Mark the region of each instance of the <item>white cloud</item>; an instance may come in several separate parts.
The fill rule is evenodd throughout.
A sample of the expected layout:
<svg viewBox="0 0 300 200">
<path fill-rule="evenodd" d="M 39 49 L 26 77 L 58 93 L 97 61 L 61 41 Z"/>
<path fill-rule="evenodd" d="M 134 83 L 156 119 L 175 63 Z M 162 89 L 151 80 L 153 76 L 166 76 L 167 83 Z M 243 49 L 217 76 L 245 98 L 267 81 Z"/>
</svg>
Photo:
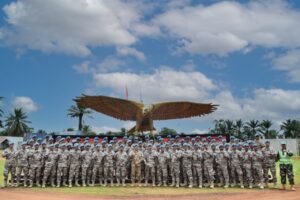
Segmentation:
<svg viewBox="0 0 300 200">
<path fill-rule="evenodd" d="M 276 56 L 271 57 L 273 64 L 274 69 L 287 72 L 291 82 L 300 82 L 300 49 L 294 49 L 296 50 L 291 50 L 281 55 L 274 57 Z"/>
<path fill-rule="evenodd" d="M 113 127 L 102 126 L 102 127 L 93 126 L 92 125 L 91 130 L 98 134 L 99 133 L 105 133 L 110 131 L 113 132 L 119 132 L 120 130 L 120 129 Z"/>
<path fill-rule="evenodd" d="M 211 92 L 215 91 L 218 88 L 214 82 L 210 79 L 200 72 L 192 72 L 176 71 L 172 69 L 166 68 L 156 69 L 153 73 L 145 74 L 140 74 L 124 72 L 104 73 L 98 73 L 94 74 L 94 79 L 96 87 L 101 88 L 109 88 L 116 92 L 120 94 L 124 93 L 124 89 L 126 85 L 129 91 L 129 98 L 134 99 L 140 99 L 140 95 L 142 95 L 144 100 L 148 103 L 153 103 L 153 101 L 164 100 L 178 100 L 183 99 L 198 100 L 202 100 L 209 97 Z"/>
<path fill-rule="evenodd" d="M 192 131 L 191 130 L 191 134 L 207 134 L 208 132 L 208 130 L 204 129 L 199 130 L 201 129 L 196 129 Z"/>
<path fill-rule="evenodd" d="M 37 105 L 31 98 L 23 96 L 18 96 L 20 97 L 15 97 L 12 102 L 13 109 L 14 108 L 22 108 L 25 112 L 29 113 L 34 112 L 38 110 L 38 106 Z"/>
<path fill-rule="evenodd" d="M 145 61 L 146 59 L 145 55 L 144 54 L 144 53 L 139 51 L 134 48 L 130 47 L 118 47 L 117 50 L 118 54 L 121 55 L 125 56 L 130 55 L 135 57 L 139 60 L 141 61 Z"/>
<path fill-rule="evenodd" d="M 246 52 L 256 46 L 260 46 L 268 48 L 275 48 L 279 47 L 290 48 L 300 47 L 300 28 L 299 24 L 300 18 L 300 12 L 290 6 L 287 2 L 281 1 L 251 1 L 245 4 L 232 1 L 223 1 L 207 5 L 185 6 L 178 8 L 169 9 L 164 13 L 156 17 L 154 21 L 166 34 L 170 35 L 178 40 L 183 50 L 195 54 L 215 54 L 223 56 L 229 53 L 242 50 Z"/>
<path fill-rule="evenodd" d="M 124 123 L 122 127 L 123 127 L 127 130 L 129 130 L 135 126 L 136 124 L 136 122 L 132 121 L 128 121 Z"/>
<path fill-rule="evenodd" d="M 133 45 L 138 39 L 133 32 L 138 34 L 139 30 L 134 27 L 139 27 L 144 30 L 149 26 L 141 22 L 143 5 L 137 2 L 130 2 L 119 0 L 104 1 L 102 0 L 55 0 L 47 1 L 31 0 L 23 1 L 19 0 L 5 5 L 3 9 L 6 16 L 6 20 L 9 25 L 5 29 L 1 31 L 1 38 L 10 45 L 25 46 L 31 49 L 40 50 L 44 52 L 55 52 L 64 53 L 82 56 L 86 56 L 91 54 L 91 47 L 105 46 L 110 45 Z"/>
<path fill-rule="evenodd" d="M 98 71 L 102 72 L 106 72 L 115 70 L 120 69 L 118 68 L 125 65 L 125 62 L 117 58 L 110 56 L 108 57 L 106 57 L 102 62 L 98 63 L 96 67 L 95 68 L 96 72 Z"/>
<path fill-rule="evenodd" d="M 89 61 L 85 61 L 79 64 L 73 65 L 73 67 L 72 67 L 77 73 L 82 74 L 88 74 L 92 72 L 92 70 L 90 66 L 90 62 Z"/>
</svg>

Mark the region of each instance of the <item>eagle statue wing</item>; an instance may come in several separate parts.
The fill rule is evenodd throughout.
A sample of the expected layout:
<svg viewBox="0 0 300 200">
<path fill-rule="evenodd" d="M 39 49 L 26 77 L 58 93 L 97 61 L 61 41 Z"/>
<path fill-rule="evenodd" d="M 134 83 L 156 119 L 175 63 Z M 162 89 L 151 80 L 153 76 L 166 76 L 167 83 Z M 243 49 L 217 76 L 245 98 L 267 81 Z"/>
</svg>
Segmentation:
<svg viewBox="0 0 300 200">
<path fill-rule="evenodd" d="M 84 95 L 82 96 L 77 98 L 74 100 L 78 103 L 77 104 L 94 110 L 115 118 L 118 119 L 127 121 L 128 120 L 136 120 L 136 116 L 137 112 L 141 112 L 144 105 L 140 103 L 134 101 L 104 96 L 90 96 Z"/>
<path fill-rule="evenodd" d="M 152 115 L 153 120 L 164 120 L 173 119 L 186 118 L 200 116 L 208 114 L 216 110 L 218 105 L 214 105 L 210 103 L 208 104 L 199 103 L 187 102 L 165 102 L 161 103 L 153 104 Z"/>
</svg>

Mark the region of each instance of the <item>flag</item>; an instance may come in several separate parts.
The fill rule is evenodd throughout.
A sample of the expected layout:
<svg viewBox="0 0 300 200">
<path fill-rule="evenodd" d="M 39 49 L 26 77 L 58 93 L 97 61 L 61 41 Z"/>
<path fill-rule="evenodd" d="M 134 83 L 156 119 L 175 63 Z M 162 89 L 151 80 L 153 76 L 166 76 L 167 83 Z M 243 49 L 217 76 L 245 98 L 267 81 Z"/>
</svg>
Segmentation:
<svg viewBox="0 0 300 200">
<path fill-rule="evenodd" d="M 125 97 L 128 101 L 128 89 L 126 85 L 125 88 Z"/>
</svg>

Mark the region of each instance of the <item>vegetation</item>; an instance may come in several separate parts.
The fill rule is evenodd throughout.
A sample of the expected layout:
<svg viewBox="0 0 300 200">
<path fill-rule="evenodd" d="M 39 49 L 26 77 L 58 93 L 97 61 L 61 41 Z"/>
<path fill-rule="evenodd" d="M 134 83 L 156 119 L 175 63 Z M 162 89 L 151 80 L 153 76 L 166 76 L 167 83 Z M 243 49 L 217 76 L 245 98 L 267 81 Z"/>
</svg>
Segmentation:
<svg viewBox="0 0 300 200">
<path fill-rule="evenodd" d="M 24 136 L 24 132 L 25 133 L 29 132 L 30 129 L 28 125 L 31 122 L 27 120 L 27 114 L 20 108 L 15 108 L 13 112 L 13 113 L 10 114 L 5 121 L 5 125 L 7 134 L 10 136 Z"/>
<path fill-rule="evenodd" d="M 73 105 L 68 109 L 68 113 L 67 115 L 73 118 L 78 118 L 79 122 L 78 120 L 78 130 L 81 131 L 83 127 L 83 116 L 86 115 L 91 116 L 89 115 L 93 112 L 91 110 L 85 107 L 78 105 Z"/>
</svg>

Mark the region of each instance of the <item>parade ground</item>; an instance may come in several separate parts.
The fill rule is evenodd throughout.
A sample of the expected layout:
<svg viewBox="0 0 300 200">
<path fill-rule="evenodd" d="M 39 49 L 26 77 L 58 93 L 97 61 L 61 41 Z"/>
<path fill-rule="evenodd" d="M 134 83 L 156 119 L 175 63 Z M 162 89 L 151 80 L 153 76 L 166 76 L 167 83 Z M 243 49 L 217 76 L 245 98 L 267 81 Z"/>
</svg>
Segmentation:
<svg viewBox="0 0 300 200">
<path fill-rule="evenodd" d="M 296 185 L 296 191 L 290 191 L 288 190 L 284 191 L 279 189 L 266 189 L 262 190 L 258 189 L 249 189 L 231 188 L 227 189 L 219 188 L 210 189 L 206 188 L 201 189 L 197 188 L 190 189 L 186 188 L 178 188 L 162 187 L 153 189 L 152 187 L 133 187 L 129 186 L 125 187 L 88 187 L 58 188 L 15 188 L 11 187 L 0 190 L 0 197 L 5 197 L 6 200 L 58 200 L 79 200 L 96 199 L 115 200 L 120 199 L 125 200 L 130 199 L 137 200 L 141 199 L 150 200 L 166 200 L 170 199 L 175 200 L 179 199 L 192 200 L 196 199 L 233 200 L 241 200 L 241 196 L 243 200 L 298 200 L 300 193 L 300 158 L 298 157 L 293 160 Z M 0 171 L 3 172 L 4 160 L 0 157 Z M 3 182 L 3 176 L 1 172 L 0 179 L 0 186 Z M 278 188 L 280 187 L 280 182 L 278 182 Z M 277 170 L 278 179 L 279 178 L 278 174 L 279 170 Z"/>
</svg>

